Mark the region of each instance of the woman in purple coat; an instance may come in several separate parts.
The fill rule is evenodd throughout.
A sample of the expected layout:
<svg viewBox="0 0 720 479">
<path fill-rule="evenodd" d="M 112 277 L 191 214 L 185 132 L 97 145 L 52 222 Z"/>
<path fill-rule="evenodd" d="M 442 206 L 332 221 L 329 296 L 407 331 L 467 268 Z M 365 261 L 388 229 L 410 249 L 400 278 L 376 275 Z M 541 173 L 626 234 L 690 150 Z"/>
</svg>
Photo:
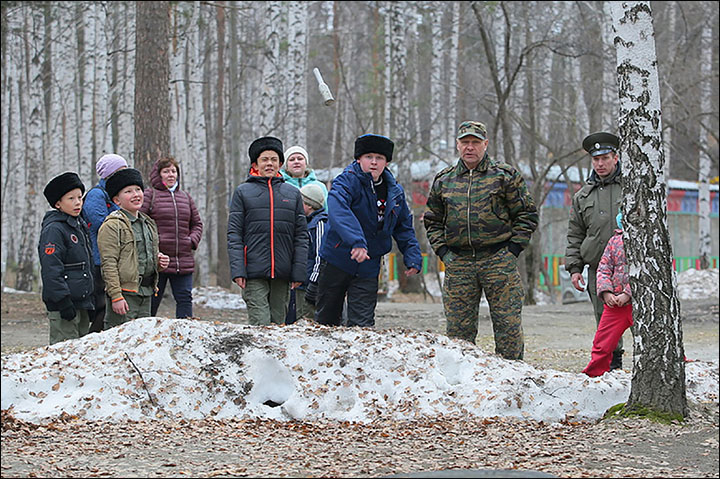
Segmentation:
<svg viewBox="0 0 720 479">
<path fill-rule="evenodd" d="M 170 281 L 174 298 L 176 302 L 176 318 L 189 318 L 193 316 L 192 307 L 192 290 L 194 266 L 194 253 L 201 239 L 203 228 L 203 224 L 193 200 L 189 194 L 179 188 L 180 171 L 178 162 L 173 157 L 166 157 L 157 161 L 151 170 L 150 181 L 152 187 L 146 190 L 141 211 L 147 214 L 156 222 L 160 241 L 159 250 L 170 257 L 170 265 L 158 275 L 158 293 L 152 298 L 151 311 L 152 315 L 156 315 L 160 303 L 168 280 Z"/>
</svg>

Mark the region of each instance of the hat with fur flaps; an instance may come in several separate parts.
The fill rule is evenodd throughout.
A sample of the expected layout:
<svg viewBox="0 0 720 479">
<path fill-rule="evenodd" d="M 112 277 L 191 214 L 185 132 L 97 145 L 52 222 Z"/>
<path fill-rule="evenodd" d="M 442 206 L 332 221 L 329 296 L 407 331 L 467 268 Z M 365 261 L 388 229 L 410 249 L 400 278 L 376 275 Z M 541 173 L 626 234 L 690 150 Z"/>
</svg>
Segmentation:
<svg viewBox="0 0 720 479">
<path fill-rule="evenodd" d="M 355 142 L 354 157 L 356 159 L 365 154 L 370 153 L 383 154 L 388 162 L 391 162 L 394 148 L 394 143 L 388 138 L 384 136 L 375 134 L 366 134 L 356 138 Z"/>
<path fill-rule="evenodd" d="M 52 179 L 46 186 L 43 192 L 50 206 L 54 208 L 56 203 L 66 194 L 72 190 L 78 188 L 81 190 L 81 196 L 85 191 L 85 187 L 78 175 L 73 172 L 66 172 Z"/>
<path fill-rule="evenodd" d="M 142 175 L 139 170 L 132 168 L 125 168 L 117 171 L 107 179 L 105 189 L 108 195 L 112 199 L 118 195 L 121 190 L 130 185 L 138 185 L 144 192 L 144 185 Z"/>
<path fill-rule="evenodd" d="M 248 151 L 251 163 L 256 163 L 261 153 L 269 150 L 278 153 L 281 166 L 284 162 L 283 146 L 282 143 L 278 138 L 268 136 L 256 139 L 251 144 Z"/>
</svg>

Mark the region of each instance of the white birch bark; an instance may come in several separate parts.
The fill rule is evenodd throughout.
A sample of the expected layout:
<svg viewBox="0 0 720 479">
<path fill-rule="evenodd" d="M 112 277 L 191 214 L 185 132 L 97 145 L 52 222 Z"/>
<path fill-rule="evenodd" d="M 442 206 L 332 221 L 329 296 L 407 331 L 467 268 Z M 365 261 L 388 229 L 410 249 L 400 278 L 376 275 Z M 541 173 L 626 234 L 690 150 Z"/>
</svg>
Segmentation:
<svg viewBox="0 0 720 479">
<path fill-rule="evenodd" d="M 271 135 L 278 126 L 277 107 L 277 94 L 279 86 L 279 56 L 280 52 L 279 45 L 279 33 L 281 29 L 281 6 L 279 1 L 270 1 L 265 3 L 265 12 L 266 16 L 264 56 L 261 64 L 263 72 L 260 102 L 259 129 L 259 136 Z"/>
<path fill-rule="evenodd" d="M 392 66 L 393 59 L 392 56 L 392 16 L 390 6 L 390 2 L 382 2 L 385 4 L 380 8 L 380 12 L 383 17 L 384 23 L 384 52 L 385 56 L 384 83 L 384 102 L 383 129 L 382 134 L 389 136 L 391 134 L 392 122 L 392 99 L 393 89 Z"/>
<path fill-rule="evenodd" d="M 711 222 L 710 217 L 711 209 L 709 183 L 712 161 L 708 151 L 712 148 L 709 115 L 712 110 L 712 93 L 713 83 L 717 81 L 712 75 L 713 49 L 712 30 L 709 25 L 704 25 L 701 42 L 701 55 L 700 70 L 701 74 L 700 85 L 701 91 L 700 110 L 703 115 L 698 125 L 698 140 L 700 145 L 698 179 L 699 188 L 698 207 L 699 218 L 698 225 L 698 232 L 700 265 L 702 269 L 706 269 L 710 266 L 711 246 Z M 708 119 L 705 121 L 705 113 L 708 113 Z"/>
<path fill-rule="evenodd" d="M 665 178 L 671 178 L 671 170 L 672 148 L 674 129 L 666 127 L 663 133 L 663 145 L 665 157 L 664 170 Z M 676 9 L 673 1 L 667 4 L 668 14 L 668 26 L 667 30 L 670 37 L 674 37 L 676 26 Z M 673 101 L 665 102 L 663 113 L 665 120 L 664 125 L 673 125 Z M 674 52 L 676 48 L 676 43 L 672 40 L 668 42 L 669 47 L 668 58 L 674 58 Z M 669 187 L 667 192 L 669 193 Z"/>
<path fill-rule="evenodd" d="M 22 166 L 21 145 L 19 138 L 20 115 L 19 104 L 21 73 L 17 66 L 21 64 L 22 46 L 17 36 L 6 35 L 3 31 L 3 45 L 2 68 L 0 72 L 2 89 L 1 113 L 3 120 L 0 136 L 2 161 L 0 161 L 0 168 L 2 184 L 0 207 L 1 235 L 2 247 L 0 251 L 2 268 L 1 273 L 1 283 L 3 288 L 6 284 L 5 275 L 7 268 L 8 258 L 16 258 L 16 242 L 11 240 L 14 232 L 19 230 L 15 226 L 17 215 L 5 213 L 15 207 L 19 191 L 11 191 L 11 185 L 15 186 L 20 183 L 19 174 Z M 8 30 L 21 27 L 17 21 L 17 16 L 8 16 L 3 24 Z"/>
<path fill-rule="evenodd" d="M 43 196 L 40 170 L 43 165 L 43 118 L 44 112 L 40 63 L 34 60 L 41 52 L 43 45 L 43 14 L 40 8 L 33 6 L 24 9 L 23 53 L 25 69 L 20 90 L 22 103 L 21 120 L 24 125 L 23 138 L 24 156 L 23 160 L 24 168 L 24 188 L 19 197 L 24 199 L 24 209 L 21 221 L 18 257 L 18 268 L 16 288 L 20 290 L 31 291 L 37 277 L 36 265 L 37 261 L 38 219 L 41 214 L 41 202 L 46 201 Z"/>
<path fill-rule="evenodd" d="M 307 80 L 309 68 L 307 64 L 308 12 L 308 2 L 291 2 L 288 6 L 288 48 L 287 69 L 289 89 L 287 99 L 287 116 L 284 140 L 287 146 L 296 145 L 307 146 Z"/>
<path fill-rule="evenodd" d="M 94 44 L 92 48 L 96 53 L 94 60 L 93 97 L 92 109 L 93 135 L 93 147 L 92 154 L 87 156 L 87 169 L 82 170 L 85 176 L 81 176 L 86 183 L 91 183 L 94 173 L 94 166 L 97 159 L 110 149 L 111 143 L 109 109 L 108 49 L 109 44 L 108 39 L 109 25 L 107 15 L 107 2 L 98 2 L 91 5 L 89 20 L 93 24 L 94 32 Z"/>
<path fill-rule="evenodd" d="M 455 157 L 456 148 L 455 139 L 455 133 L 459 124 L 459 120 L 457 117 L 457 96 L 459 80 L 458 75 L 458 56 L 459 42 L 460 20 L 460 2 L 455 0 L 452 4 L 452 22 L 451 47 L 449 55 L 448 68 L 448 115 L 446 129 L 446 143 L 447 147 L 446 154 L 449 159 Z"/>
<path fill-rule="evenodd" d="M 77 46 L 74 29 L 61 26 L 66 25 L 73 25 L 73 7 L 64 4 L 54 7 L 52 13 L 56 27 L 52 33 L 52 78 L 50 94 L 52 98 L 50 110 L 48 114 L 50 123 L 47 128 L 48 156 L 57 160 L 48 162 L 44 168 L 46 179 L 50 179 L 63 171 L 70 170 L 76 171 L 75 167 L 77 163 L 77 126 L 74 112 L 76 90 L 74 86 L 75 78 L 75 67 L 72 61 L 67 61 L 76 57 Z"/>
<path fill-rule="evenodd" d="M 188 110 L 184 127 L 188 146 L 188 155 L 183 173 L 187 176 L 188 190 L 193 198 L 204 224 L 208 215 L 207 204 L 207 157 L 208 153 L 206 132 L 206 122 L 203 109 L 203 97 L 202 86 L 203 76 L 202 65 L 204 61 L 202 44 L 201 31 L 197 26 L 201 13 L 201 8 L 199 4 L 193 2 L 191 23 L 194 27 L 186 40 L 186 67 L 189 82 L 186 86 Z M 203 234 L 204 238 L 200 243 L 195 257 L 201 285 L 210 285 L 210 267 L 208 234 Z M 206 224 L 206 231 L 210 230 Z"/>
<path fill-rule="evenodd" d="M 634 365 L 630 396 L 626 405 L 627 410 L 644 407 L 684 417 L 688 414 L 685 387 L 684 353 L 679 304 L 672 265 L 673 254 L 667 226 L 665 179 L 663 175 L 663 163 L 661 107 L 653 25 L 649 2 L 611 2 L 617 60 L 618 88 L 620 99 L 619 131 L 622 142 L 622 156 L 627 159 L 624 164 L 623 206 L 624 243 L 632 293 L 634 329 Z"/>
<path fill-rule="evenodd" d="M 450 109 L 446 107 L 447 103 L 444 99 L 445 85 L 443 74 L 445 70 L 443 63 L 446 51 L 443 47 L 446 40 L 443 34 L 442 22 L 443 18 L 442 11 L 445 2 L 435 1 L 430 4 L 434 11 L 431 15 L 430 21 L 432 53 L 430 77 L 430 100 L 431 104 L 430 147 L 431 152 L 442 156 L 447 145 L 445 139 L 447 127 L 440 119 L 444 112 Z"/>
<path fill-rule="evenodd" d="M 74 170 L 82 178 L 87 176 L 88 164 L 92 161 L 94 124 L 93 119 L 93 93 L 95 57 L 98 53 L 94 50 L 95 40 L 95 30 L 90 18 L 91 5 L 82 3 L 72 5 L 75 12 L 77 50 L 76 54 L 75 97 L 76 140 L 77 156 Z"/>
</svg>

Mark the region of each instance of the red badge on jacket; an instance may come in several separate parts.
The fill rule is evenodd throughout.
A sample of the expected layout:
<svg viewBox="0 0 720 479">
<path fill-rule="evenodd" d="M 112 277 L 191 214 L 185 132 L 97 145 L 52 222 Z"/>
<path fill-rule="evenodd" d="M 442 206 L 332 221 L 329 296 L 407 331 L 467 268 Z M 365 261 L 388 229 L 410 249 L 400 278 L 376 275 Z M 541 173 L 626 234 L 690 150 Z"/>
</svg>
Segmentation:
<svg viewBox="0 0 720 479">
<path fill-rule="evenodd" d="M 45 245 L 44 250 L 46 255 L 52 255 L 55 251 L 55 245 L 51 243 L 49 243 Z"/>
<path fill-rule="evenodd" d="M 78 242 L 78 238 L 75 234 L 71 234 L 70 238 L 73 243 L 77 244 Z"/>
</svg>

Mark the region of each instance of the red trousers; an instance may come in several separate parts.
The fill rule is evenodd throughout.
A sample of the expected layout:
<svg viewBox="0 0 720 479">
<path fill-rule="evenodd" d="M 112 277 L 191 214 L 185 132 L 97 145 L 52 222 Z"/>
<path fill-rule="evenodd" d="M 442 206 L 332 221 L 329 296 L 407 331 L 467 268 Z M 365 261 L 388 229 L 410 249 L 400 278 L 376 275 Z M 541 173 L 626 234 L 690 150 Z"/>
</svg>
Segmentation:
<svg viewBox="0 0 720 479">
<path fill-rule="evenodd" d="M 616 347 L 619 340 L 627 329 L 633 325 L 632 312 L 632 306 L 630 303 L 621 307 L 611 307 L 604 305 L 603 313 L 594 338 L 590 362 L 582 372 L 592 377 L 599 376 L 609 371 L 612 358 L 612 354 Z"/>
</svg>

